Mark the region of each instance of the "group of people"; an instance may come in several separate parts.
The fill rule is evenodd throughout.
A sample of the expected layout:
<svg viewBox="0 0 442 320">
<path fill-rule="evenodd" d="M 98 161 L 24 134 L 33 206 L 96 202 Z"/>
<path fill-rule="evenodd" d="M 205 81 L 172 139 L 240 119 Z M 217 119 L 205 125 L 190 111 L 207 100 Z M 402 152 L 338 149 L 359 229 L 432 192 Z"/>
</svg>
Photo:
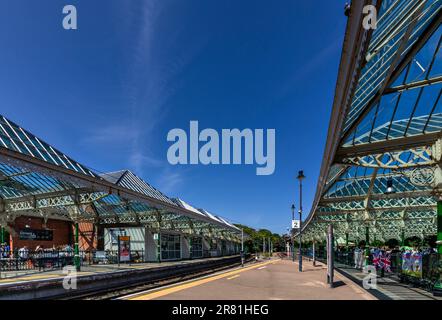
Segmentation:
<svg viewBox="0 0 442 320">
<path fill-rule="evenodd" d="M 421 272 L 422 266 L 422 257 L 425 255 L 437 253 L 436 249 L 428 247 L 423 249 L 415 247 L 398 247 L 390 248 L 386 246 L 381 247 L 373 247 L 369 249 L 369 256 L 367 256 L 367 252 L 365 248 L 359 247 L 354 248 L 353 253 L 354 267 L 360 269 L 364 267 L 368 259 L 371 258 L 369 261 L 371 265 L 375 266 L 377 270 L 381 270 L 387 272 L 392 272 L 392 265 L 397 266 L 394 264 L 401 260 L 401 269 L 407 271 Z M 396 259 L 400 256 L 400 260 Z"/>
<path fill-rule="evenodd" d="M 70 245 L 53 246 L 50 248 L 46 248 L 42 245 L 37 245 L 35 249 L 31 252 L 27 246 L 19 248 L 17 253 L 18 257 L 22 260 L 26 260 L 33 257 L 40 258 L 66 257 L 73 256 L 74 250 Z"/>
<path fill-rule="evenodd" d="M 4 259 L 9 257 L 10 253 L 10 248 L 9 244 L 5 242 L 0 244 L 0 259 Z"/>
<path fill-rule="evenodd" d="M 7 268 L 8 265 L 12 265 L 15 269 L 17 267 L 26 269 L 38 267 L 39 270 L 43 269 L 47 265 L 64 265 L 68 264 L 70 259 L 74 258 L 74 251 L 73 247 L 67 244 L 66 245 L 54 246 L 46 248 L 42 245 L 38 245 L 31 251 L 27 245 L 11 250 L 8 244 L 5 243 L 0 246 L 0 256 L 3 262 L 2 265 L 2 269 Z"/>
</svg>

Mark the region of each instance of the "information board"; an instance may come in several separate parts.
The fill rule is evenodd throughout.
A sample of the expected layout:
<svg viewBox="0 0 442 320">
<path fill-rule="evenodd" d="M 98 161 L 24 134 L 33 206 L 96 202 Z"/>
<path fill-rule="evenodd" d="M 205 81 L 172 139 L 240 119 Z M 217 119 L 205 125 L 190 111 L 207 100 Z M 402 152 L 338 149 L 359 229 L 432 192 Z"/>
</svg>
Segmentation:
<svg viewBox="0 0 442 320">
<path fill-rule="evenodd" d="M 118 239 L 118 251 L 119 261 L 122 262 L 130 262 L 130 237 L 128 236 L 119 236 Z"/>
<path fill-rule="evenodd" d="M 51 230 L 43 230 L 27 229 L 23 229 L 19 231 L 19 239 L 22 240 L 46 241 L 52 241 L 53 239 L 53 231 Z"/>
</svg>

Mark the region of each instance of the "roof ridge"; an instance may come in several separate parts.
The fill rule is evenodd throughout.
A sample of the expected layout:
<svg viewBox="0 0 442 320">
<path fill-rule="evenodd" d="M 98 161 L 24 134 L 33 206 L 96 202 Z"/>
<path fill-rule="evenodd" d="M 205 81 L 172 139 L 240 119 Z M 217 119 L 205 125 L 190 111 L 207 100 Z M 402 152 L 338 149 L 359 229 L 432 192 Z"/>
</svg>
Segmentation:
<svg viewBox="0 0 442 320">
<path fill-rule="evenodd" d="M 122 179 L 130 172 L 127 168 L 126 170 L 121 170 L 124 171 L 123 173 L 115 183 L 115 184 L 119 184 Z"/>
<path fill-rule="evenodd" d="M 100 176 L 96 172 L 89 167 L 79 162 L 56 147 L 42 139 L 35 134 L 19 125 L 15 122 L 0 114 L 0 129 L 0 133 L 4 132 L 7 144 L 0 138 L 0 146 L 5 148 L 12 151 L 31 156 L 34 158 L 65 168 L 72 171 L 95 177 Z M 14 147 L 9 146 L 10 142 Z M 20 130 L 24 136 L 24 137 L 20 134 Z M 5 127 L 1 125 L 3 123 Z M 23 151 L 25 149 L 28 151 Z"/>
</svg>

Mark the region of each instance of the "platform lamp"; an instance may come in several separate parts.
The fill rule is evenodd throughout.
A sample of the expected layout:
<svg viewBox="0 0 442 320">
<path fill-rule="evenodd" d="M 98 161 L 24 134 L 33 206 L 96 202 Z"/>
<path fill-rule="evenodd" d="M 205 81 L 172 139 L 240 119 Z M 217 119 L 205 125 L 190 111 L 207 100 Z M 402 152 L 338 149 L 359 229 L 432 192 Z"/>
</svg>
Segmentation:
<svg viewBox="0 0 442 320">
<path fill-rule="evenodd" d="M 241 266 L 244 267 L 244 230 L 242 226 L 241 229 Z"/>
<path fill-rule="evenodd" d="M 292 219 L 291 233 L 290 235 L 291 239 L 291 243 L 292 259 L 294 263 L 295 261 L 294 244 L 294 229 L 293 222 L 295 218 L 294 216 L 295 214 L 295 206 L 293 203 L 291 207 L 292 215 Z"/>
<path fill-rule="evenodd" d="M 391 178 L 390 177 L 387 181 L 387 188 L 385 194 L 391 194 L 395 193 L 395 191 L 393 185 L 393 179 Z"/>
<path fill-rule="evenodd" d="M 298 176 L 297 178 L 299 182 L 299 216 L 300 220 L 299 225 L 299 271 L 302 272 L 302 251 L 301 253 L 302 247 L 302 182 L 305 178 L 305 177 L 302 170 L 298 172 Z"/>
</svg>

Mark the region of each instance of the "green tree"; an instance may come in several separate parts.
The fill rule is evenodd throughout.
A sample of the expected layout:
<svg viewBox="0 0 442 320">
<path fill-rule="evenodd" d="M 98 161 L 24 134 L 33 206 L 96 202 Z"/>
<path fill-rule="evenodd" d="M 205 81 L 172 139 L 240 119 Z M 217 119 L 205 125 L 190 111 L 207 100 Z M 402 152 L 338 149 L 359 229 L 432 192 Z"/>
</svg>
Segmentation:
<svg viewBox="0 0 442 320">
<path fill-rule="evenodd" d="M 255 253 L 263 251 L 263 239 L 265 239 L 266 247 L 266 251 L 269 249 L 268 244 L 269 238 L 272 243 L 272 247 L 274 252 L 284 250 L 284 241 L 280 235 L 272 232 L 270 230 L 264 229 L 255 230 L 255 229 L 244 225 L 238 224 L 234 225 L 243 230 L 245 237 L 244 246 L 245 251 L 249 253 Z"/>
</svg>

